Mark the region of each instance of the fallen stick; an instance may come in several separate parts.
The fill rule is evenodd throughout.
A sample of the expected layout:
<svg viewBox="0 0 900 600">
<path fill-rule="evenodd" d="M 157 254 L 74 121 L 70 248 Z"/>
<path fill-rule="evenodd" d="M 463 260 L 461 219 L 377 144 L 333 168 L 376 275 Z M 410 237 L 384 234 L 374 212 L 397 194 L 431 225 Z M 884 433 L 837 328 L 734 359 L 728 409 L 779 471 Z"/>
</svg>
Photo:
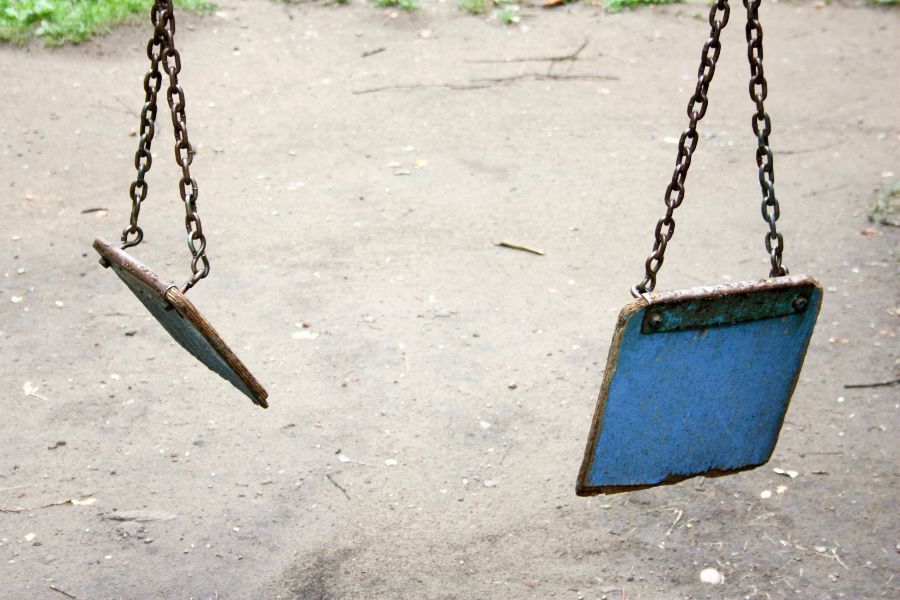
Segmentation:
<svg viewBox="0 0 900 600">
<path fill-rule="evenodd" d="M 73 505 L 77 506 L 86 505 L 91 505 L 97 502 L 95 498 L 87 497 L 89 498 L 71 498 L 32 508 L 0 508 L 0 513 L 18 513 L 25 512 L 65 505 Z"/>
<path fill-rule="evenodd" d="M 668 537 L 672 532 L 683 516 L 683 510 L 677 510 L 676 518 L 664 536 Z"/>
<path fill-rule="evenodd" d="M 77 597 L 71 594 L 52 584 L 50 584 L 49 587 L 50 589 L 59 593 L 67 597 L 72 599 L 77 600 Z"/>
<path fill-rule="evenodd" d="M 487 84 L 476 85 L 456 84 L 399 84 L 397 85 L 390 85 L 364 89 L 360 90 L 354 90 L 351 94 L 358 95 L 381 92 L 383 91 L 400 90 L 437 89 L 462 90 L 471 90 L 489 87 Z"/>
<path fill-rule="evenodd" d="M 511 76 L 490 78 L 476 78 L 471 81 L 478 83 L 484 82 L 491 83 L 501 83 L 531 79 L 538 80 L 571 80 L 578 81 L 601 80 L 618 80 L 618 77 L 598 74 L 564 74 L 542 73 L 533 72 Z"/>
<path fill-rule="evenodd" d="M 580 81 L 603 80 L 618 80 L 619 77 L 599 74 L 559 74 L 534 72 L 511 76 L 491 78 L 480 78 L 472 79 L 470 84 L 441 83 L 437 84 L 402 84 L 382 86 L 351 91 L 355 95 L 360 95 L 395 90 L 444 89 L 459 91 L 477 90 L 491 87 L 495 85 L 527 80 L 559 80 Z"/>
<path fill-rule="evenodd" d="M 545 255 L 544 251 L 537 249 L 508 242 L 503 241 L 495 243 L 495 246 L 500 247 L 522 251 L 534 254 L 541 256 Z"/>
<path fill-rule="evenodd" d="M 350 497 L 346 489 L 339 484 L 332 478 L 331 474 L 326 474 L 326 478 L 338 489 L 339 489 L 348 500 L 350 500 Z"/>
<path fill-rule="evenodd" d="M 526 57 L 503 59 L 488 59 L 468 60 L 464 62 L 475 64 L 501 64 L 531 62 L 554 62 L 575 61 L 583 50 L 589 45 L 589 40 L 587 37 L 578 48 L 568 54 L 559 56 L 531 57 Z"/>
<path fill-rule="evenodd" d="M 861 384 L 845 384 L 843 388 L 847 389 L 871 388 L 880 387 L 889 387 L 900 383 L 900 379 L 895 379 L 893 380 L 873 383 Z"/>
</svg>

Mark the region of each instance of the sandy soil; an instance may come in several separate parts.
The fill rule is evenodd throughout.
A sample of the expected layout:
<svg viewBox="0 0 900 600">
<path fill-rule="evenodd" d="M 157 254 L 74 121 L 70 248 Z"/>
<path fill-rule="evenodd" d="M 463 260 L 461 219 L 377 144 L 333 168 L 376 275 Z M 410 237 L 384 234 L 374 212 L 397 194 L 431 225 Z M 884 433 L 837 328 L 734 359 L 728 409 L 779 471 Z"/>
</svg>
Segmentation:
<svg viewBox="0 0 900 600">
<path fill-rule="evenodd" d="M 263 0 L 227 1 L 215 16 L 182 15 L 178 36 L 212 275 L 189 295 L 269 388 L 271 409 L 259 410 L 178 348 L 111 273 L 100 268 L 89 244 L 97 234 L 113 240 L 126 222 L 147 27 L 126 27 L 97 42 L 61 50 L 0 48 L 0 199 L 5 216 L 0 237 L 0 380 L 2 388 L 0 507 L 34 509 L 0 515 L 0 578 L 3 598 L 338 598 L 900 598 L 897 458 L 898 388 L 843 388 L 897 378 L 897 230 L 868 223 L 866 209 L 900 171 L 899 13 L 860 7 L 768 3 L 763 10 L 774 146 L 788 267 L 820 278 L 828 294 L 775 456 L 767 467 L 733 476 L 608 497 L 577 498 L 574 485 L 617 312 L 640 274 L 671 170 L 707 24 L 703 2 L 615 15 L 582 4 L 553 12 L 528 11 L 520 29 L 464 15 L 449 2 L 399 16 L 367 7 L 283 6 Z M 659 289 L 759 278 L 767 274 L 747 91 L 741 7 L 723 35 L 724 51 Z M 138 257 L 176 282 L 188 272 L 166 112 L 161 123 Z M 548 62 L 478 62 L 566 54 L 590 40 L 577 60 L 553 65 L 553 73 L 610 77 L 582 80 L 522 78 L 466 90 L 480 79 L 547 73 Z M 543 257 L 495 247 L 501 239 L 542 248 Z M 710 566 L 724 575 L 724 585 L 702 584 L 698 574 Z M 318 338 L 293 339 L 303 321 Z M 357 94 L 374 87 L 432 86 Z M 773 473 L 773 467 L 798 471 L 795 479 Z M 38 508 L 76 497 L 88 502 Z"/>
</svg>

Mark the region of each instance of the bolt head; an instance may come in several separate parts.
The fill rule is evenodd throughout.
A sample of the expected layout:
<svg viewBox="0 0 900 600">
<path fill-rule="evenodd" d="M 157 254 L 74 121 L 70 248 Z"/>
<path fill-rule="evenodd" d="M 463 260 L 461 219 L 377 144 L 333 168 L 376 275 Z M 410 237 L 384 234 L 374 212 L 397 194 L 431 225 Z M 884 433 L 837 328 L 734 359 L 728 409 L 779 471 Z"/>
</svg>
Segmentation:
<svg viewBox="0 0 900 600">
<path fill-rule="evenodd" d="M 800 311 L 804 310 L 808 304 L 808 299 L 803 296 L 799 296 L 793 300 L 792 306 L 795 310 Z"/>
<path fill-rule="evenodd" d="M 648 325 L 653 328 L 657 329 L 662 326 L 663 322 L 663 316 L 659 313 L 654 313 L 649 316 L 648 321 Z"/>
</svg>

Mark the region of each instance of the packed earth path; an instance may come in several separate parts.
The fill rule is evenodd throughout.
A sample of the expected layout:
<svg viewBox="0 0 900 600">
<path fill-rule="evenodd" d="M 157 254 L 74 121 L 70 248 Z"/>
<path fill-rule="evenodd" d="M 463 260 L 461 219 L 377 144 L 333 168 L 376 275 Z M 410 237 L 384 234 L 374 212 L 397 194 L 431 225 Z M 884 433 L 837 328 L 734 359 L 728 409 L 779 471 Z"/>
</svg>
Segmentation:
<svg viewBox="0 0 900 600">
<path fill-rule="evenodd" d="M 90 248 L 95 235 L 115 240 L 127 222 L 149 23 L 142 21 L 75 48 L 0 47 L 0 273 L 0 440 L 0 597 L 13 599 L 632 598 L 897 598 L 900 594 L 897 440 L 900 386 L 844 387 L 895 381 L 898 376 L 898 229 L 869 221 L 866 214 L 900 176 L 900 13 L 861 5 L 765 2 L 761 11 L 785 260 L 792 273 L 813 275 L 826 289 L 822 311 L 773 459 L 752 471 L 619 495 L 576 498 L 574 488 L 618 310 L 642 276 L 696 76 L 709 6 L 701 1 L 611 15 L 587 5 L 525 10 L 519 27 L 466 15 L 450 2 L 424 5 L 416 14 L 347 6 L 230 0 L 208 15 L 178 13 L 178 42 L 211 275 L 188 294 L 268 389 L 271 408 L 261 410 L 178 348 Z M 761 278 L 768 274 L 749 98 L 743 6 L 734 5 L 682 207 L 659 281 L 660 290 Z M 132 253 L 169 280 L 181 282 L 189 271 L 168 111 L 161 106 L 142 224 L 147 240 Z M 498 246 L 500 241 L 540 249 L 544 256 Z"/>
</svg>

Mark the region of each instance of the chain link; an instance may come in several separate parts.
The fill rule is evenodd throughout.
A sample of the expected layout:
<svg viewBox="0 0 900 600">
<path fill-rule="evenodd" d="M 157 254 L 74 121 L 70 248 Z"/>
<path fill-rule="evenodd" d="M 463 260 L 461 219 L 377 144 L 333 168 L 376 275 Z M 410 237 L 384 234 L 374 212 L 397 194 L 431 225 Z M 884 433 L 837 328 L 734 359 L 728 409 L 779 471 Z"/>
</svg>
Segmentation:
<svg viewBox="0 0 900 600">
<path fill-rule="evenodd" d="M 161 87 L 162 77 L 159 68 L 162 51 L 163 38 L 159 18 L 159 8 L 155 3 L 151 9 L 151 20 L 154 25 L 154 33 L 147 45 L 147 55 L 150 61 L 150 67 L 144 79 L 145 100 L 140 117 L 140 138 L 134 162 L 137 173 L 135 180 L 131 185 L 129 191 L 132 202 L 132 207 L 129 226 L 124 229 L 121 236 L 122 250 L 140 244 L 143 239 L 143 230 L 138 226 L 138 221 L 142 202 L 146 199 L 148 192 L 148 183 L 144 180 L 152 165 L 151 147 L 155 132 L 155 122 L 158 110 L 157 103 L 158 93 Z"/>
<path fill-rule="evenodd" d="M 721 51 L 720 34 L 728 22 L 730 11 L 728 0 L 718 0 L 709 11 L 710 34 L 702 49 L 701 59 L 695 91 L 688 104 L 687 111 L 689 123 L 679 139 L 676 164 L 671 181 L 667 187 L 664 199 L 666 207 L 665 216 L 658 221 L 655 230 L 655 239 L 652 251 L 645 263 L 645 278 L 632 288 L 632 294 L 636 297 L 653 290 L 656 284 L 656 276 L 664 261 L 665 250 L 675 231 L 674 210 L 682 203 L 685 193 L 685 182 L 692 158 L 699 141 L 697 126 L 706 113 L 708 106 L 708 91 L 714 75 L 717 61 Z"/>
<path fill-rule="evenodd" d="M 139 146 L 135 158 L 137 177 L 131 188 L 132 208 L 130 224 L 122 234 L 123 249 L 139 244 L 143 238 L 143 232 L 137 223 L 141 204 L 147 197 L 148 186 L 144 178 L 152 163 L 150 149 L 155 131 L 155 121 L 157 114 L 157 96 L 162 84 L 162 70 L 168 78 L 166 96 L 172 119 L 175 141 L 174 151 L 176 162 L 183 172 L 179 182 L 179 193 L 185 208 L 185 223 L 188 247 L 192 255 L 191 266 L 191 276 L 182 287 L 182 292 L 186 292 L 209 273 L 209 261 L 206 255 L 206 241 L 196 206 L 199 190 L 196 180 L 191 176 L 190 169 L 194 154 L 188 135 L 185 108 L 185 95 L 178 82 L 178 76 L 181 70 L 181 57 L 175 46 L 175 34 L 176 28 L 172 0 L 155 0 L 151 12 L 151 20 L 154 26 L 154 34 L 148 45 L 147 53 L 152 65 L 144 81 L 145 103 L 141 113 L 141 125 Z"/>
<path fill-rule="evenodd" d="M 705 114 L 708 106 L 707 94 L 721 49 L 719 38 L 721 31 L 727 24 L 730 10 L 727 0 L 718 0 L 711 9 L 709 19 L 711 30 L 709 37 L 703 48 L 696 89 L 688 104 L 689 125 L 679 139 L 676 166 L 665 194 L 666 214 L 657 223 L 654 234 L 655 240 L 652 251 L 645 263 L 645 278 L 631 289 L 632 295 L 636 297 L 655 289 L 657 274 L 663 263 L 666 248 L 675 231 L 674 210 L 683 202 L 685 191 L 684 184 L 698 140 L 697 125 Z M 756 160 L 762 195 L 761 213 L 769 228 L 765 238 L 765 247 L 771 262 L 770 277 L 787 275 L 788 271 L 782 264 L 784 239 L 775 226 L 781 211 L 775 194 L 774 162 L 769 140 L 771 121 L 763 106 L 767 95 L 767 85 L 763 69 L 763 32 L 757 15 L 761 0 L 742 0 L 747 12 L 746 36 L 751 76 L 748 90 L 756 108 L 752 121 L 752 129 L 757 138 Z"/>
<path fill-rule="evenodd" d="M 765 237 L 765 247 L 769 255 L 771 264 L 770 277 L 784 276 L 788 274 L 788 269 L 782 265 L 782 257 L 784 242 L 782 235 L 777 231 L 776 223 L 780 215 L 780 208 L 775 194 L 774 159 L 769 143 L 769 135 L 771 131 L 771 120 L 764 107 L 764 102 L 767 96 L 767 85 L 763 68 L 763 32 L 758 17 L 758 10 L 762 0 L 742 0 L 747 12 L 747 22 L 745 31 L 748 48 L 747 54 L 750 65 L 750 73 L 749 94 L 755 105 L 756 111 L 752 119 L 752 129 L 758 140 L 756 160 L 759 170 L 759 178 L 762 194 L 761 213 L 770 228 Z"/>
</svg>

